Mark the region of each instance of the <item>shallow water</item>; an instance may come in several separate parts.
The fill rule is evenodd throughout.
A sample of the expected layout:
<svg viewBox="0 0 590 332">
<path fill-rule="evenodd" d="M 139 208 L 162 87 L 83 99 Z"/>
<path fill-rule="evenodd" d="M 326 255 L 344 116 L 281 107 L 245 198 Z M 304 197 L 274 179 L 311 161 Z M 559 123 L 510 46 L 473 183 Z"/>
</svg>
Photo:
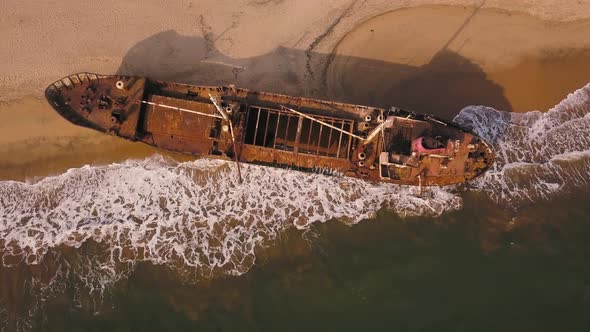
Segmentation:
<svg viewBox="0 0 590 332">
<path fill-rule="evenodd" d="M 0 181 L 0 253 L 2 257 L 0 314 L 7 330 L 72 330 L 76 329 L 167 330 L 195 327 L 223 330 L 377 329 L 420 330 L 582 330 L 589 322 L 584 314 L 590 309 L 590 275 L 587 266 L 590 230 L 588 198 L 590 177 L 590 85 L 576 91 L 549 112 L 505 113 L 484 107 L 466 107 L 454 120 L 471 128 L 493 144 L 498 158 L 493 170 L 468 186 L 430 189 L 421 197 L 413 187 L 369 184 L 334 174 L 312 174 L 247 165 L 244 184 L 238 185 L 232 163 L 203 160 L 180 163 L 160 156 L 103 166 L 87 166 L 33 182 Z"/>
</svg>

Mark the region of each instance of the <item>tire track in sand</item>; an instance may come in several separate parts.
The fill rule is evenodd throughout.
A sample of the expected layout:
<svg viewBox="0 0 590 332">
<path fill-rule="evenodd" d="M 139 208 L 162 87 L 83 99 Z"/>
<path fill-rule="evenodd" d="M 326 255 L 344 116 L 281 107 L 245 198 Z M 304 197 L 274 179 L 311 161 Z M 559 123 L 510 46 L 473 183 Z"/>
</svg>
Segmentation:
<svg viewBox="0 0 590 332">
<path fill-rule="evenodd" d="M 305 78 L 308 80 L 315 80 L 315 75 L 312 67 L 312 63 L 313 52 L 316 47 L 328 36 L 332 33 L 335 28 L 351 11 L 360 0 L 353 0 L 348 6 L 328 27 L 324 32 L 314 39 L 305 52 L 306 58 L 306 71 Z M 367 0 L 362 0 L 363 3 Z"/>
</svg>

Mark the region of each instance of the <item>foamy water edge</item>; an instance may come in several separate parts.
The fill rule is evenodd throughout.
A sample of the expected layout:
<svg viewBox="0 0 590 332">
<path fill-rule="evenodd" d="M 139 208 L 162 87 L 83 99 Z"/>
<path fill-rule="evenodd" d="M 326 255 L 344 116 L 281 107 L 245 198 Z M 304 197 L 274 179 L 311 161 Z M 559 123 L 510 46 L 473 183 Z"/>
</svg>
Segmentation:
<svg viewBox="0 0 590 332">
<path fill-rule="evenodd" d="M 493 145 L 496 157 L 496 162 L 491 170 L 469 185 L 488 194 L 495 202 L 515 208 L 528 204 L 532 204 L 555 197 L 560 194 L 570 192 L 590 184 L 590 83 L 584 87 L 570 94 L 561 102 L 546 113 L 537 112 L 515 113 L 501 112 L 485 106 L 473 106 L 463 109 L 454 121 L 472 129 Z"/>
</svg>

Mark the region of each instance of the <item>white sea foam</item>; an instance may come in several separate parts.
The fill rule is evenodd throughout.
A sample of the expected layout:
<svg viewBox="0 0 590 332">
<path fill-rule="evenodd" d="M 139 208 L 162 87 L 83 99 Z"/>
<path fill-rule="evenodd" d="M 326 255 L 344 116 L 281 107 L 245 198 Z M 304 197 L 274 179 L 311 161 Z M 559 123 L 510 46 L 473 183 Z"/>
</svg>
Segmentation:
<svg viewBox="0 0 590 332">
<path fill-rule="evenodd" d="M 471 128 L 494 146 L 496 162 L 493 168 L 482 177 L 472 183 L 474 187 L 486 192 L 497 202 L 516 207 L 549 199 L 560 193 L 572 191 L 590 184 L 590 84 L 573 93 L 548 112 L 508 113 L 481 106 L 471 106 L 463 109 L 453 121 Z"/>
<path fill-rule="evenodd" d="M 336 218 L 352 223 L 370 217 L 380 208 L 387 207 L 402 215 L 437 215 L 461 206 L 461 198 L 447 189 L 431 189 L 425 196 L 417 197 L 415 188 L 380 184 L 371 184 L 355 179 L 249 165 L 243 165 L 244 183 L 238 185 L 233 163 L 205 159 L 181 163 L 155 156 L 141 161 L 132 161 L 104 166 L 88 166 L 70 170 L 61 175 L 46 178 L 34 184 L 10 181 L 0 183 L 0 229 L 4 265 L 11 264 L 20 257 L 30 264 L 40 263 L 48 249 L 63 245 L 78 247 L 88 239 L 109 244 L 111 257 L 116 261 L 143 260 L 157 264 L 178 263 L 198 269 L 207 274 L 220 270 L 233 274 L 242 274 L 254 263 L 254 248 L 274 239 L 287 227 L 307 228 L 311 223 L 325 221 Z"/>
</svg>

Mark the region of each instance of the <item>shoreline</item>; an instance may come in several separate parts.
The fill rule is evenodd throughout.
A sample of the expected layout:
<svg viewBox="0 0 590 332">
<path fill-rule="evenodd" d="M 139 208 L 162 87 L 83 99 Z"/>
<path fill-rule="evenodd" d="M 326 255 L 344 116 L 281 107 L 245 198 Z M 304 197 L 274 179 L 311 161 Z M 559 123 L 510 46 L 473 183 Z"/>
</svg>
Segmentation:
<svg viewBox="0 0 590 332">
<path fill-rule="evenodd" d="M 136 158 L 143 158 L 156 153 L 154 149 L 142 144 L 136 144 L 71 124 L 61 117 L 44 100 L 31 95 L 12 103 L 0 106 L 0 129 L 3 133 L 0 137 L 0 155 L 7 158 L 0 158 L 0 180 L 14 180 L 21 181 L 64 173 L 68 168 L 79 167 L 89 164 L 104 164 Z M 20 117 L 13 117 L 17 113 Z"/>
</svg>

